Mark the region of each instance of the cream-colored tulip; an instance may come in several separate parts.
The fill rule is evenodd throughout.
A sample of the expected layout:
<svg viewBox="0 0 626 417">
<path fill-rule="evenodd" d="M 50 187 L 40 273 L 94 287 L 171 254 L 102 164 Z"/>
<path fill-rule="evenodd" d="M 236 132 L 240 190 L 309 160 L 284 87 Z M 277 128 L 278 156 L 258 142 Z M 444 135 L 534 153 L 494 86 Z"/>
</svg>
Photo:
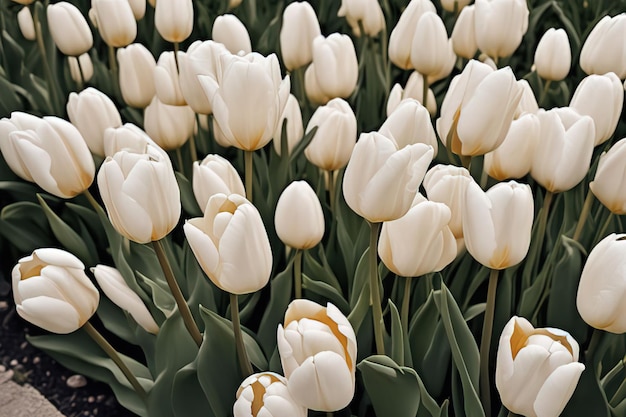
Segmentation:
<svg viewBox="0 0 626 417">
<path fill-rule="evenodd" d="M 307 417 L 307 412 L 306 408 L 296 403 L 289 392 L 287 385 L 287 379 L 273 372 L 264 372 L 251 375 L 242 382 L 236 393 L 236 400 L 233 406 L 233 411 L 234 417 L 255 417 L 259 416 L 272 417 Z"/>
<path fill-rule="evenodd" d="M 603 75 L 592 74 L 583 79 L 576 89 L 570 103 L 570 107 L 577 111 L 580 115 L 588 115 L 593 119 L 595 128 L 595 135 L 594 146 L 600 145 L 608 140 L 614 133 L 621 115 L 624 101 L 624 92 L 622 83 L 615 73 L 611 72 Z"/>
<path fill-rule="evenodd" d="M 416 100 L 410 98 L 402 101 L 387 118 L 379 130 L 380 133 L 389 138 L 393 138 L 400 149 L 407 145 L 417 143 L 423 143 L 429 145 L 433 148 L 433 159 L 437 154 L 438 142 L 430 117 L 429 111 Z"/>
<path fill-rule="evenodd" d="M 96 17 L 98 30 L 103 40 L 108 46 L 117 48 L 126 46 L 130 44 L 135 40 L 137 33 L 137 25 L 133 11 L 128 0 L 92 0 L 92 8 Z"/>
<path fill-rule="evenodd" d="M 348 319 L 331 302 L 324 307 L 312 301 L 298 298 L 290 303 L 285 314 L 284 324 L 279 325 L 277 334 L 278 350 L 290 393 L 295 401 L 310 409 L 322 411 L 335 411 L 346 407 L 354 397 L 357 347 L 356 335 Z"/>
<path fill-rule="evenodd" d="M 68 252 L 58 249 L 48 248 L 37 249 L 30 255 L 19 260 L 12 271 L 12 289 L 17 312 L 24 319 L 35 325 L 53 333 L 66 334 L 76 331 L 85 324 L 96 311 L 99 301 L 99 293 L 84 272 L 84 265 L 77 257 Z"/>
<path fill-rule="evenodd" d="M 539 119 L 540 127 L 539 137 L 541 138 L 535 149 L 530 174 L 532 178 L 549 191 L 555 193 L 569 190 L 578 184 L 586 175 L 589 169 L 594 146 L 595 128 L 591 116 L 581 116 L 573 109 L 565 107 L 563 108 L 555 108 L 548 111 L 539 111 L 537 115 Z"/>
<path fill-rule="evenodd" d="M 236 194 L 227 195 L 217 194 L 210 198 L 204 212 L 204 216 L 188 220 L 183 227 L 186 238 L 196 258 L 203 270 L 215 285 L 223 290 L 233 294 L 245 294 L 258 291 L 266 285 L 270 277 L 272 265 L 272 254 L 266 230 L 258 210 L 243 196 Z"/>
<path fill-rule="evenodd" d="M 578 343 L 565 331 L 553 328 L 535 328 L 526 319 L 514 316 L 503 329 L 500 339 L 497 353 L 495 382 L 503 405 L 511 412 L 530 417 L 559 417 L 574 391 L 585 366 L 578 362 L 579 348 Z"/>
<path fill-rule="evenodd" d="M 589 188 L 600 202 L 608 208 L 611 212 L 619 215 L 626 214 L 626 139 L 622 139 L 617 142 L 606 152 L 601 155 L 595 175 L 594 180 L 589 184 Z"/>
<path fill-rule="evenodd" d="M 354 35 L 358 37 L 361 36 L 361 27 L 366 35 L 373 37 L 378 35 L 385 27 L 385 20 L 383 12 L 378 0 L 343 0 L 337 14 L 338 17 L 345 17 L 352 29 Z"/>
<path fill-rule="evenodd" d="M 447 11 L 452 12 L 458 13 L 460 10 L 461 14 L 472 0 L 441 0 L 441 4 L 443 9 Z"/>
<path fill-rule="evenodd" d="M 448 77 L 454 69 L 458 58 L 454 52 L 451 39 L 449 39 L 444 47 L 442 55 L 443 62 L 438 71 L 431 74 L 426 77 L 428 84 L 431 85 L 438 81 Z"/>
<path fill-rule="evenodd" d="M 92 61 L 90 55 L 86 53 L 76 57 L 68 56 L 68 60 L 71 78 L 77 83 L 83 83 L 89 81 L 93 76 L 94 70 Z"/>
<path fill-rule="evenodd" d="M 354 44 L 349 36 L 337 33 L 333 33 L 327 37 L 319 36 L 313 40 L 313 62 L 315 65 L 315 72 L 317 83 L 322 93 L 327 96 L 333 98 L 337 97 L 346 98 L 350 96 L 356 87 L 358 79 L 358 63 Z"/>
<path fill-rule="evenodd" d="M 332 98 L 325 94 L 321 89 L 318 83 L 314 63 L 311 63 L 307 68 L 305 72 L 304 82 L 305 86 L 305 91 L 306 95 L 310 102 L 317 105 L 324 105 L 328 103 Z"/>
<path fill-rule="evenodd" d="M 534 64 L 537 72 L 540 77 L 547 80 L 558 81 L 562 80 L 566 77 L 570 70 L 571 64 L 571 54 L 570 45 L 567 33 L 562 29 L 549 28 L 544 34 L 540 40 L 535 51 L 534 60 Z"/>
<path fill-rule="evenodd" d="M 25 39 L 32 41 L 36 39 L 36 35 L 34 23 L 32 15 L 28 7 L 23 7 L 17 14 L 17 20 L 20 31 Z"/>
<path fill-rule="evenodd" d="M 217 17 L 214 22 L 212 29 L 212 37 L 215 42 L 222 43 L 231 53 L 236 54 L 243 52 L 243 54 L 249 54 L 252 50 L 250 37 L 245 26 L 235 15 L 230 14 L 226 14 Z"/>
<path fill-rule="evenodd" d="M 198 76 L 201 75 L 216 77 L 217 66 L 219 65 L 219 55 L 227 50 L 222 44 L 212 41 L 195 41 L 188 49 L 186 54 L 179 54 L 179 73 L 178 77 L 180 90 L 184 99 L 187 103 L 196 113 L 205 115 L 213 113 L 210 100 L 204 92 Z"/>
<path fill-rule="evenodd" d="M 580 52 L 580 67 L 588 74 L 597 74 L 601 75 L 610 72 L 614 72 L 622 80 L 626 78 L 626 12 L 615 16 L 605 16 L 597 22 L 585 41 Z"/>
<path fill-rule="evenodd" d="M 536 113 L 539 109 L 538 103 L 533 91 L 529 83 L 523 79 L 518 81 L 518 83 L 522 89 L 522 97 L 519 103 L 514 115 L 514 119 L 518 119 L 520 117 L 525 113 Z"/>
<path fill-rule="evenodd" d="M 146 8 L 146 0 L 128 0 L 134 15 L 135 20 L 139 20 L 143 18 L 145 14 Z"/>
<path fill-rule="evenodd" d="M 280 32 L 280 45 L 282 60 L 287 70 L 291 71 L 309 64 L 312 60 L 312 49 L 313 39 L 320 35 L 320 26 L 315 11 L 309 2 L 304 1 L 300 2 L 296 1 L 287 5 L 284 10 L 282 24 Z"/>
<path fill-rule="evenodd" d="M 120 308 L 128 312 L 137 323 L 146 331 L 153 334 L 157 334 L 160 329 L 149 311 L 139 296 L 128 285 L 118 270 L 109 266 L 100 264 L 91 269 L 99 286 L 109 299 Z"/>
<path fill-rule="evenodd" d="M 343 185 L 343 195 L 348 206 L 360 216 L 373 223 L 395 220 L 405 215 L 409 209 L 433 157 L 433 147 L 422 143 L 412 144 L 399 150 L 395 141 L 376 132 L 362 134 L 354 148 L 344 174 Z"/>
<path fill-rule="evenodd" d="M 423 86 L 424 78 L 419 72 L 413 71 L 408 79 L 404 89 L 399 84 L 395 84 L 390 92 L 386 108 L 386 114 L 388 118 L 399 104 L 404 100 L 410 98 L 414 99 L 423 104 Z M 427 94 L 427 102 L 426 106 L 430 115 L 433 116 L 437 113 L 437 105 L 433 90 L 429 87 Z"/>
<path fill-rule="evenodd" d="M 193 29 L 194 17 L 193 4 L 192 0 L 159 0 L 155 8 L 155 20 L 154 25 L 161 36 L 167 41 L 174 43 L 180 43 L 189 37 Z"/>
<path fill-rule="evenodd" d="M 474 5 L 463 7 L 463 8 L 457 18 L 451 36 L 451 38 L 453 49 L 456 55 L 468 59 L 473 59 L 478 49 L 476 41 L 474 22 Z"/>
<path fill-rule="evenodd" d="M 447 31 L 442 20 L 436 13 L 430 12 L 424 12 L 417 22 L 413 39 L 412 44 L 410 57 L 413 68 L 424 76 L 428 76 L 436 74 L 445 69 L 449 60 L 448 49 L 449 48 Z"/>
<path fill-rule="evenodd" d="M 127 123 L 122 126 L 117 128 L 107 128 L 104 133 L 104 153 L 106 157 L 112 156 L 116 153 L 124 150 L 137 153 L 145 153 L 149 144 L 152 148 L 152 151 L 160 153 L 163 160 L 169 163 L 169 158 L 166 152 L 157 145 L 148 135 L 145 131 L 131 123 Z"/>
<path fill-rule="evenodd" d="M 476 42 L 479 49 L 490 57 L 495 59 L 496 58 L 511 56 L 521 43 L 522 39 L 528 28 L 529 12 L 526 0 L 476 0 L 474 15 Z"/>
<path fill-rule="evenodd" d="M 175 106 L 184 106 L 187 104 L 180 87 L 179 76 L 179 70 L 173 51 L 164 51 L 160 55 L 153 73 L 156 95 L 159 101 L 166 105 Z M 177 56 L 179 61 L 186 54 L 182 51 L 178 51 Z"/>
<path fill-rule="evenodd" d="M 90 28 L 80 10 L 73 4 L 63 1 L 57 3 L 48 5 L 46 10 L 49 29 L 51 35 L 58 49 L 64 54 L 70 56 L 79 56 L 91 49 L 93 42 L 93 37 Z"/>
<path fill-rule="evenodd" d="M 67 111 L 69 119 L 77 128 L 82 135 L 92 153 L 100 156 L 104 156 L 104 133 L 107 128 L 115 128 L 122 125 L 121 117 L 114 103 L 107 95 L 92 87 L 90 87 L 78 93 L 71 92 L 69 96 L 67 106 Z"/>
<path fill-rule="evenodd" d="M 293 149 L 300 141 L 303 137 L 304 131 L 302 116 L 300 106 L 297 99 L 294 95 L 290 94 L 286 106 L 280 119 L 275 133 L 272 140 L 273 145 L 276 152 L 280 157 L 281 153 L 281 148 L 283 125 L 286 121 L 286 136 L 288 153 L 290 154 Z"/>
<path fill-rule="evenodd" d="M 413 41 L 417 23 L 422 14 L 426 12 L 437 12 L 434 4 L 429 0 L 411 0 L 400 16 L 396 25 L 390 34 L 388 50 L 388 54 L 391 62 L 397 66 L 405 70 L 412 69 L 411 56 L 412 42 Z"/>
<path fill-rule="evenodd" d="M 144 115 L 144 127 L 146 132 L 159 146 L 165 150 L 174 150 L 183 146 L 192 135 L 195 125 L 195 114 L 189 106 L 172 106 L 162 103 L 155 97 L 145 110 Z"/>
<path fill-rule="evenodd" d="M 123 99 L 130 106 L 140 108 L 145 108 L 152 100 L 156 93 L 153 73 L 156 66 L 156 62 L 153 55 L 146 47 L 139 43 L 135 43 L 123 48 L 117 49 L 117 59 L 119 63 L 119 84 Z"/>
<path fill-rule="evenodd" d="M 500 270 L 519 264 L 526 256 L 530 243 L 534 212 L 534 205 L 532 191 L 530 186 L 512 181 L 505 183 L 499 183 L 484 192 L 477 183 L 471 182 L 466 190 L 465 203 L 463 214 L 463 229 L 465 244 L 468 251 L 479 263 L 491 269 Z"/>
<path fill-rule="evenodd" d="M 278 236 L 282 242 L 291 247 L 297 249 L 309 249 L 317 245 L 321 240 L 324 234 L 325 226 L 324 217 L 321 204 L 315 192 L 306 181 L 294 181 L 284 189 L 279 198 L 276 206 L 274 220 L 276 231 Z"/>
<path fill-rule="evenodd" d="M 199 206 L 203 211 L 212 196 L 219 193 L 227 195 L 234 194 L 245 196 L 245 189 L 240 176 L 236 170 L 228 160 L 216 154 L 209 154 L 201 162 L 197 161 L 193 163 L 192 190 Z"/>
<path fill-rule="evenodd" d="M 333 171 L 343 168 L 347 164 L 357 139 L 357 124 L 356 117 L 351 107 L 345 100 L 338 98 L 328 101 L 328 104 L 317 109 L 307 124 L 306 133 L 317 127 L 316 131 L 310 143 L 304 151 L 306 157 L 311 163 L 324 170 Z"/>
<path fill-rule="evenodd" d="M 626 304 L 624 300 L 626 296 L 626 276 L 625 269 L 626 241 L 626 234 L 617 234 L 613 233 L 601 240 L 591 251 L 583 269 L 578 288 L 576 304 L 578 311 L 585 322 L 594 328 L 617 334 L 626 333 Z"/>
</svg>

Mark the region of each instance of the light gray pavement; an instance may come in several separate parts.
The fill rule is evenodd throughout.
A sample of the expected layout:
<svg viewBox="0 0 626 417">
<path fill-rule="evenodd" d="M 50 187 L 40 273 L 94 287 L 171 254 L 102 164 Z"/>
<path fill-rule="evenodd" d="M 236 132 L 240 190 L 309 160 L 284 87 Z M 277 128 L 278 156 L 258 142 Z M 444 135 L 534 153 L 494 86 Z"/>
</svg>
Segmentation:
<svg viewBox="0 0 626 417">
<path fill-rule="evenodd" d="M 64 417 L 61 413 L 39 393 L 36 389 L 29 385 L 20 385 L 12 381 L 13 371 L 7 371 L 0 365 L 0 417 Z"/>
</svg>

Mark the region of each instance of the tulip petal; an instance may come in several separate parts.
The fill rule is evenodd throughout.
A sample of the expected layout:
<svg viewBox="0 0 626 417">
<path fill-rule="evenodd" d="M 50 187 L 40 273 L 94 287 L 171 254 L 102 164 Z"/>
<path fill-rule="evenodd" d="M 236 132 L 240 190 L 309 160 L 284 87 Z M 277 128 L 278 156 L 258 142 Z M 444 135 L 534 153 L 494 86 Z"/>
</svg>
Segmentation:
<svg viewBox="0 0 626 417">
<path fill-rule="evenodd" d="M 77 311 L 72 305 L 64 301 L 44 296 L 32 298 L 23 300 L 22 304 L 16 306 L 16 310 L 21 317 L 37 326 L 52 332 L 60 334 L 68 334 L 78 329 L 82 324 Z"/>
<path fill-rule="evenodd" d="M 558 417 L 565 407 L 576 387 L 579 379 L 585 368 L 583 364 L 577 362 L 573 362 L 559 367 L 550 374 L 539 391 L 533 405 L 533 407 L 538 417 Z"/>
</svg>

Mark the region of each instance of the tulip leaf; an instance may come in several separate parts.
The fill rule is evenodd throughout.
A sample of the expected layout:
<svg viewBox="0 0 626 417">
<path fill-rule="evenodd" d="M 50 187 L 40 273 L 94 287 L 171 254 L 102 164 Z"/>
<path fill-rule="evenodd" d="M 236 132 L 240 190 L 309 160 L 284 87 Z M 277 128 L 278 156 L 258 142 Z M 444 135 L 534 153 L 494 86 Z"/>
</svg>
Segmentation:
<svg viewBox="0 0 626 417">
<path fill-rule="evenodd" d="M 325 262 L 323 267 L 311 254 L 310 251 L 304 251 L 304 263 L 303 268 L 306 272 L 308 277 L 315 281 L 322 282 L 329 285 L 337 292 L 341 294 L 342 290 L 339 282 L 327 263 Z M 319 251 L 322 257 L 323 255 L 323 250 Z"/>
<path fill-rule="evenodd" d="M 0 96 L 2 99 L 0 102 L 0 116 L 4 117 L 8 117 L 11 112 L 23 108 L 20 98 L 16 92 L 16 89 L 14 85 L 3 77 L 0 77 Z"/>
<path fill-rule="evenodd" d="M 52 238 L 50 228 L 40 206 L 34 203 L 22 201 L 8 205 L 1 210 L 0 215 L 0 234 L 10 242 L 22 253 L 29 253 L 38 248 L 42 247 L 53 246 L 57 242 Z"/>
<path fill-rule="evenodd" d="M 359 299 L 362 291 L 365 286 L 369 284 L 369 276 L 370 272 L 369 261 L 369 248 L 366 248 L 362 254 L 358 263 L 354 274 L 354 278 L 350 295 L 350 306 L 354 307 Z M 361 289 L 360 291 L 357 289 Z"/>
<path fill-rule="evenodd" d="M 194 195 L 190 181 L 180 172 L 176 171 L 175 174 L 177 182 L 179 187 L 182 206 L 184 210 L 188 215 L 187 217 L 201 217 L 203 214 L 203 208 L 200 208 Z"/>
<path fill-rule="evenodd" d="M 182 264 L 184 271 L 182 277 L 187 281 L 187 290 L 189 294 L 187 303 L 199 327 L 200 331 L 203 331 L 203 321 L 198 319 L 200 318 L 199 307 L 200 304 L 213 311 L 217 311 L 216 297 L 220 297 L 220 291 L 203 273 L 192 251 L 187 242 L 183 245 L 184 257 Z"/>
<path fill-rule="evenodd" d="M 561 414 L 565 416 L 572 415 L 602 417 L 610 417 L 610 409 L 605 394 L 601 388 L 598 380 L 595 374 L 595 365 L 592 363 L 587 363 L 585 369 L 581 375 L 576 388 L 565 408 Z"/>
<path fill-rule="evenodd" d="M 400 366 L 387 356 L 381 355 L 373 355 L 360 362 L 357 366 L 362 376 L 365 388 L 377 416 L 412 417 L 416 415 L 420 405 L 420 390 L 419 377 L 412 368 Z"/>
<path fill-rule="evenodd" d="M 218 417 L 212 411 L 198 380 L 197 360 L 195 360 L 181 369 L 175 375 L 172 387 L 172 408 L 175 417 Z"/>
<path fill-rule="evenodd" d="M 140 281 L 149 288 L 152 296 L 152 300 L 155 306 L 167 317 L 171 316 L 176 306 L 175 299 L 171 293 L 156 282 L 136 270 L 136 274 Z"/>
<path fill-rule="evenodd" d="M 316 281 L 313 280 L 305 274 L 302 274 L 302 280 L 303 288 L 323 298 L 322 304 L 327 300 L 331 302 L 345 314 L 350 313 L 350 307 L 347 301 L 343 297 L 335 288 L 324 282 Z"/>
<path fill-rule="evenodd" d="M 18 181 L 8 181 L 0 181 L 0 190 L 10 193 L 15 199 L 19 198 L 20 202 L 34 200 L 34 197 L 38 191 L 38 188 L 31 184 Z"/>
<path fill-rule="evenodd" d="M 94 235 L 93 240 L 102 244 L 102 243 L 106 242 L 106 234 L 104 230 L 101 226 L 98 216 L 94 211 L 86 207 L 76 204 L 70 202 L 66 202 L 65 204 L 67 208 L 78 216 L 84 223 L 87 227 L 90 232 Z"/>
<path fill-rule="evenodd" d="M 395 362 L 401 366 L 412 366 L 411 356 L 409 350 L 408 338 L 407 337 L 402 329 L 400 315 L 397 308 L 393 302 L 389 299 L 389 305 L 391 320 L 391 349 L 390 356 Z"/>
<path fill-rule="evenodd" d="M 293 262 L 290 262 L 284 270 L 273 278 L 270 283 L 270 297 L 269 302 L 264 311 L 257 334 L 258 339 L 265 352 L 269 356 L 276 346 L 276 333 L 279 324 L 283 322 L 284 315 L 291 300 L 293 280 Z"/>
</svg>

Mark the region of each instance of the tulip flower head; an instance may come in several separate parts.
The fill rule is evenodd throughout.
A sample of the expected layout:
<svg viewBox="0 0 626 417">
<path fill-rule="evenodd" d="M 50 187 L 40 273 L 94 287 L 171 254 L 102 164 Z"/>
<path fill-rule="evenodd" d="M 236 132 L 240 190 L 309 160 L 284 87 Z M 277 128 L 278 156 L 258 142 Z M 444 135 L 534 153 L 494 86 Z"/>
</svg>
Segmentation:
<svg viewBox="0 0 626 417">
<path fill-rule="evenodd" d="M 94 71 L 93 68 L 93 63 L 88 52 L 77 57 L 68 56 L 68 62 L 70 71 L 70 75 L 73 81 L 77 83 L 84 83 L 90 80 L 93 76 Z"/>
<path fill-rule="evenodd" d="M 164 104 L 155 96 L 150 104 L 145 108 L 144 115 L 144 126 L 147 133 L 159 146 L 165 150 L 173 150 L 179 148 L 186 143 L 188 139 L 192 136 L 195 125 L 195 114 L 189 106 L 175 106 Z"/>
<path fill-rule="evenodd" d="M 117 49 L 117 59 L 119 63 L 119 84 L 123 99 L 130 106 L 140 108 L 145 108 L 151 101 L 156 93 L 153 74 L 156 63 L 155 59 L 151 52 L 143 45 L 139 43 L 135 43 L 123 48 Z"/>
<path fill-rule="evenodd" d="M 297 249 L 308 249 L 313 247 L 319 243 L 323 237 L 325 228 L 323 212 L 321 204 L 315 192 L 307 182 L 303 181 L 294 181 L 284 189 L 279 198 L 276 206 L 275 215 L 275 225 L 277 234 L 283 243 Z"/>
<path fill-rule="evenodd" d="M 229 161 L 221 156 L 216 154 L 209 154 L 201 162 L 197 161 L 193 163 L 192 189 L 197 202 L 200 208 L 204 210 L 209 200 L 213 195 L 221 193 L 226 195 L 233 194 L 238 194 L 245 197 L 245 189 L 239 174 Z"/>
<path fill-rule="evenodd" d="M 23 7 L 17 14 L 17 20 L 20 31 L 25 39 L 33 41 L 36 39 L 36 35 L 34 23 L 32 15 L 28 7 Z"/>
<path fill-rule="evenodd" d="M 282 60 L 286 68 L 290 71 L 304 66 L 308 64 L 312 61 L 312 49 L 313 39 L 321 34 L 319 23 L 315 12 L 310 3 L 305 1 L 299 2 L 296 1 L 287 5 L 284 10 L 283 15 L 282 25 L 280 33 L 280 44 Z"/>
<path fill-rule="evenodd" d="M 441 18 L 435 13 L 429 11 L 422 14 L 417 22 L 411 48 L 411 62 L 414 69 L 425 76 L 430 76 L 441 72 L 447 65 L 449 56 L 447 52 L 449 48 L 447 31 Z"/>
<path fill-rule="evenodd" d="M 72 4 L 65 1 L 62 1 L 57 3 L 48 5 L 46 11 L 50 33 L 58 49 L 64 54 L 70 56 L 79 56 L 91 49 L 93 42 L 93 37 L 90 28 L 80 10 Z"/>
<path fill-rule="evenodd" d="M 156 95 L 162 103 L 173 106 L 183 106 L 187 104 L 181 90 L 179 78 L 179 69 L 173 51 L 164 51 L 160 55 L 153 73 Z M 177 51 L 177 60 L 180 61 L 182 56 L 186 55 L 183 51 Z"/>
<path fill-rule="evenodd" d="M 535 51 L 534 62 L 538 75 L 544 79 L 556 81 L 563 80 L 569 72 L 571 64 L 571 53 L 569 41 L 567 34 L 564 29 L 558 29 L 550 28 L 543 36 L 540 40 Z"/>
<path fill-rule="evenodd" d="M 613 72 L 622 80 L 626 78 L 626 13 L 622 13 L 613 17 L 609 16 L 605 16 L 600 20 L 596 24 L 589 34 L 582 47 L 580 54 L 580 65 L 584 72 L 588 74 L 597 74 L 601 75 L 609 72 Z"/>
<path fill-rule="evenodd" d="M 379 130 L 380 133 L 389 138 L 393 138 L 400 149 L 410 144 L 419 143 L 427 144 L 433 148 L 433 158 L 437 155 L 438 142 L 430 117 L 429 111 L 416 100 L 408 98 L 402 101 L 387 118 Z"/>
<path fill-rule="evenodd" d="M 407 70 L 413 68 L 411 61 L 411 50 L 417 23 L 421 16 L 427 12 L 437 12 L 434 4 L 429 0 L 411 0 L 402 13 L 396 25 L 390 34 L 388 52 L 390 61 L 400 68 Z"/>
<path fill-rule="evenodd" d="M 349 36 L 337 33 L 333 33 L 327 37 L 319 36 L 313 40 L 313 62 L 315 65 L 315 73 L 317 84 L 322 93 L 331 98 L 339 97 L 346 98 L 350 96 L 356 87 L 358 79 L 358 63 L 354 44 Z"/>
<path fill-rule="evenodd" d="M 66 334 L 73 332 L 83 326 L 96 311 L 99 301 L 99 293 L 84 272 L 84 265 L 77 257 L 63 250 L 50 248 L 36 249 L 31 255 L 20 259 L 12 271 L 12 288 L 17 312 L 24 319 L 35 325 L 53 333 Z"/>
<path fill-rule="evenodd" d="M 578 343 L 565 331 L 552 328 L 542 328 L 536 329 L 526 319 L 514 316 L 507 324 L 501 335 L 498 348 L 496 364 L 496 386 L 504 406 L 514 413 L 530 417 L 558 417 L 572 395 L 585 366 L 578 362 L 579 348 Z"/>
<path fill-rule="evenodd" d="M 528 28 L 529 16 L 529 12 L 526 0 L 476 0 L 475 5 L 474 20 L 475 26 L 476 42 L 479 49 L 493 59 L 510 56 L 519 46 Z"/>
<path fill-rule="evenodd" d="M 626 139 L 621 139 L 610 148 L 608 152 L 604 152 L 600 157 L 594 180 L 589 185 L 590 189 L 596 197 L 604 205 L 613 213 L 620 215 L 626 214 Z"/>
<path fill-rule="evenodd" d="M 361 36 L 361 26 L 366 35 L 373 37 L 377 35 L 385 26 L 385 21 L 382 9 L 378 0 L 342 0 L 341 6 L 336 16 L 345 17 L 352 29 L 355 36 Z"/>
<path fill-rule="evenodd" d="M 135 40 L 137 33 L 137 25 L 133 11 L 128 0 L 92 0 L 92 8 L 97 24 L 98 30 L 102 38 L 108 46 L 117 48 L 126 46 L 130 44 Z"/>
<path fill-rule="evenodd" d="M 247 377 L 241 384 L 237 391 L 235 403 L 233 407 L 233 411 L 234 417 L 255 417 L 259 416 L 274 417 L 306 417 L 307 410 L 293 400 L 287 387 L 287 379 L 273 372 L 262 372 Z"/>
<path fill-rule="evenodd" d="M 158 32 L 167 42 L 178 43 L 183 41 L 189 37 L 193 29 L 194 13 L 192 0 L 159 0 L 155 8 L 155 20 L 154 24 Z"/>
<path fill-rule="evenodd" d="M 474 24 L 474 13 L 475 7 L 472 5 L 463 8 L 457 18 L 450 38 L 451 38 L 453 49 L 456 55 L 468 59 L 473 59 L 476 54 L 478 47 L 476 43 L 476 40 Z"/>
<path fill-rule="evenodd" d="M 226 14 L 217 17 L 214 22 L 212 30 L 212 37 L 214 41 L 223 44 L 227 50 L 234 54 L 238 54 L 241 52 L 247 54 L 252 52 L 251 41 L 247 30 L 244 24 L 233 14 Z"/>
</svg>

